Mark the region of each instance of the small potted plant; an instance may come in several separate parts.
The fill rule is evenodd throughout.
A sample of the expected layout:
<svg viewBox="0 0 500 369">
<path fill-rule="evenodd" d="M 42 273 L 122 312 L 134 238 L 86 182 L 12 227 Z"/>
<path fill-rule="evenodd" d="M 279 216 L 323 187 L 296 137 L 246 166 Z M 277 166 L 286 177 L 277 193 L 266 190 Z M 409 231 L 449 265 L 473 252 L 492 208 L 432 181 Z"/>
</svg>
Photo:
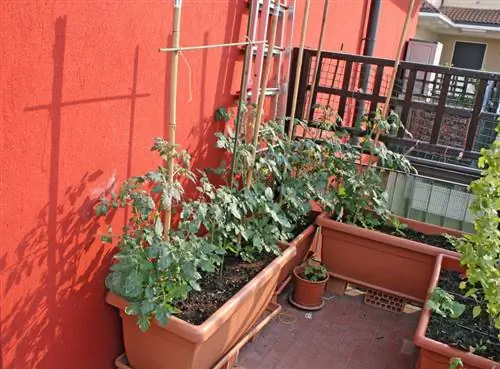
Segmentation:
<svg viewBox="0 0 500 369">
<path fill-rule="evenodd" d="M 301 309 L 314 311 L 313 310 L 320 310 L 324 305 L 323 296 L 329 277 L 328 271 L 324 265 L 313 256 L 305 261 L 304 263 L 294 268 L 293 272 L 295 279 L 294 291 L 289 300 L 291 304 Z"/>
</svg>

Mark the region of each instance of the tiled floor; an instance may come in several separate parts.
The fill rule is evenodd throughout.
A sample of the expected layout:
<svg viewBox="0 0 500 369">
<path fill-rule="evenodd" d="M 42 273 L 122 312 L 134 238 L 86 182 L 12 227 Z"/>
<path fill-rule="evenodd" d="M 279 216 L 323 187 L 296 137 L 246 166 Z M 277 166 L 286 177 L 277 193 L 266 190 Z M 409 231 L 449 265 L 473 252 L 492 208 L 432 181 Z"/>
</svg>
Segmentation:
<svg viewBox="0 0 500 369">
<path fill-rule="evenodd" d="M 285 295 L 281 299 L 283 309 L 282 313 L 262 331 L 254 341 L 246 345 L 241 351 L 237 368 L 242 369 L 409 369 L 415 368 L 418 351 L 411 343 L 418 319 L 418 311 L 395 314 L 365 305 L 362 295 L 336 297 L 327 301 L 323 310 L 306 315 L 306 312 L 293 308 L 287 301 Z M 356 295 L 356 290 L 350 290 L 351 295 Z"/>
</svg>

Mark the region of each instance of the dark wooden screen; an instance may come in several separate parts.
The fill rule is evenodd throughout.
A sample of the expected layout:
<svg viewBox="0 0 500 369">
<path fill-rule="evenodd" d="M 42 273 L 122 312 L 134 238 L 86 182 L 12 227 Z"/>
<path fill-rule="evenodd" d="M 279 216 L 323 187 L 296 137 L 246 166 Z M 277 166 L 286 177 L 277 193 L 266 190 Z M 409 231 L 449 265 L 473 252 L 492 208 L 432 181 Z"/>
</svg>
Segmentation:
<svg viewBox="0 0 500 369">
<path fill-rule="evenodd" d="M 391 147 L 407 153 L 417 161 L 421 159 L 451 166 L 474 168 L 478 157 L 480 148 L 489 146 L 495 137 L 495 127 L 500 98 L 500 74 L 441 66 L 402 62 L 397 73 L 398 77 L 391 100 L 391 106 L 399 115 L 407 131 L 411 132 L 411 138 L 402 130 L 396 135 L 383 138 Z M 355 126 L 360 115 L 374 110 L 385 102 L 389 80 L 394 66 L 394 60 L 333 52 L 322 52 L 311 108 L 317 104 L 328 106 L 337 111 L 345 126 Z M 317 50 L 305 49 L 299 84 L 299 94 L 296 118 L 308 117 L 309 122 L 318 119 L 322 109 L 312 108 L 310 112 L 305 112 L 310 93 Z M 298 53 L 295 49 L 292 70 L 294 72 Z M 294 85 L 295 75 L 291 75 L 290 87 Z M 360 82 L 363 77 L 365 73 L 366 85 Z M 476 176 L 478 171 L 472 170 Z"/>
</svg>

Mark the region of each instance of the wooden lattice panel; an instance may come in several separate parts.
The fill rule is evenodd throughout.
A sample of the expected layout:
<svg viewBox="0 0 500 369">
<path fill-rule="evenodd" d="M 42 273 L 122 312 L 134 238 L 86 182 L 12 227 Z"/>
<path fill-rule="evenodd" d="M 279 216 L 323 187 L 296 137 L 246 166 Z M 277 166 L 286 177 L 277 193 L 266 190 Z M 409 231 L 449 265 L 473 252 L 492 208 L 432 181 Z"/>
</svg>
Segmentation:
<svg viewBox="0 0 500 369">
<path fill-rule="evenodd" d="M 364 296 L 364 300 L 365 304 L 391 312 L 398 313 L 403 313 L 405 306 L 405 300 L 399 297 L 384 293 L 376 290 L 368 289 Z"/>
</svg>

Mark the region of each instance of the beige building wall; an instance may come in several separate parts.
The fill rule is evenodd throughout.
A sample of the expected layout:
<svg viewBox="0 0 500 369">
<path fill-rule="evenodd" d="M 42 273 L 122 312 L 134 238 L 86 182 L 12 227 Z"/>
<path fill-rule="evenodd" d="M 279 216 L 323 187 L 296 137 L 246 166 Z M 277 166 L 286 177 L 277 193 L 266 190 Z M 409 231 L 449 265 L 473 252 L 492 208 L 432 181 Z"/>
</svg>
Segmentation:
<svg viewBox="0 0 500 369">
<path fill-rule="evenodd" d="M 495 72 L 500 72 L 500 40 L 494 39 L 484 39 L 464 36 L 446 35 L 441 34 L 434 40 L 441 42 L 443 45 L 443 50 L 440 64 L 443 65 L 449 63 L 451 63 L 454 49 L 455 41 L 473 42 L 480 43 L 485 43 L 487 44 L 485 57 L 483 67 L 484 70 Z"/>
<path fill-rule="evenodd" d="M 444 0 L 442 6 L 452 6 L 461 7 L 487 9 L 500 9 L 500 0 Z M 439 0 L 433 0 L 431 1 L 435 6 L 439 6 L 442 2 Z"/>
<path fill-rule="evenodd" d="M 418 27 L 417 26 L 415 38 L 422 40 L 432 41 L 436 41 L 439 39 L 438 38 L 437 34 L 426 28 Z"/>
</svg>

